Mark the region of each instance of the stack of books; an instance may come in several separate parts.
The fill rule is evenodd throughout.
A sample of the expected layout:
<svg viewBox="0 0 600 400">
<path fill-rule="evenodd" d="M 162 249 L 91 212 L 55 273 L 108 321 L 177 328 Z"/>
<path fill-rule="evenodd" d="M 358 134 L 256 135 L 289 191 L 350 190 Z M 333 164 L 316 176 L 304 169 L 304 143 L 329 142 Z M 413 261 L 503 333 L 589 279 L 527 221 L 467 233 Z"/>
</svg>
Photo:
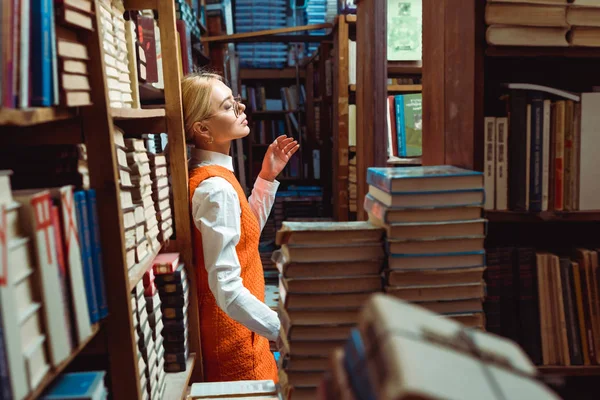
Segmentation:
<svg viewBox="0 0 600 400">
<path fill-rule="evenodd" d="M 85 399 L 104 400 L 108 399 L 108 391 L 104 383 L 106 371 L 87 371 L 85 372 L 76 372 L 64 373 L 60 375 L 44 393 L 40 396 L 40 400 L 74 399 L 75 398 Z"/>
<path fill-rule="evenodd" d="M 163 154 L 156 154 L 148 152 L 151 168 L 152 186 L 156 217 L 159 222 L 160 220 L 158 238 L 160 242 L 165 242 L 173 235 L 173 225 L 170 195 L 170 186 L 166 156 Z"/>
<path fill-rule="evenodd" d="M 125 20 L 123 16 L 124 10 L 123 2 L 120 0 L 104 0 L 98 2 L 101 19 L 102 41 L 106 71 L 109 100 L 111 107 L 120 108 L 132 108 L 134 101 L 132 94 L 132 84 L 138 84 L 131 81 L 130 65 Z"/>
<path fill-rule="evenodd" d="M 143 280 L 148 318 L 152 331 L 152 336 L 157 357 L 156 359 L 157 371 L 157 380 L 152 382 L 152 388 L 151 393 L 156 391 L 159 395 L 158 398 L 162 399 L 164 394 L 166 381 L 165 364 L 165 359 L 164 339 L 162 333 L 164 325 L 163 323 L 160 297 L 155 282 L 155 277 L 153 269 L 149 269 L 144 275 Z"/>
<path fill-rule="evenodd" d="M 277 235 L 277 244 L 282 246 L 273 256 L 280 273 L 279 302 L 279 312 L 282 328 L 282 341 L 285 347 L 281 350 L 280 381 L 285 392 L 304 393 L 313 399 L 322 374 L 328 365 L 327 359 L 335 348 L 341 346 L 358 320 L 359 309 L 372 294 L 382 290 L 381 272 L 384 258 L 383 237 L 384 230 L 367 222 L 285 222 Z"/>
<path fill-rule="evenodd" d="M 161 253 L 155 258 L 153 266 L 155 276 L 155 282 L 160 295 L 164 327 L 162 333 L 164 338 L 165 358 L 165 372 L 180 372 L 186 370 L 186 362 L 189 355 L 188 334 L 188 320 L 189 288 L 186 270 L 183 263 L 179 263 L 179 253 Z"/>
<path fill-rule="evenodd" d="M 138 369 L 140 386 L 142 389 L 142 399 L 148 399 L 149 397 L 147 389 L 148 380 L 146 376 L 146 362 L 141 351 L 140 340 L 141 342 L 140 336 L 146 328 L 147 320 L 148 319 L 146 311 L 138 310 L 137 299 L 137 287 L 131 294 L 131 303 L 132 315 L 134 330 L 134 337 L 137 344 L 138 356 Z"/>
<path fill-rule="evenodd" d="M 144 281 L 139 281 L 134 290 L 138 322 L 136 334 L 138 339 L 138 349 L 141 357 L 137 367 L 140 373 L 144 372 L 144 377 L 140 376 L 140 384 L 145 380 L 145 386 L 141 386 L 143 398 L 155 399 L 158 392 L 158 360 L 155 342 L 153 337 L 152 328 L 147 310 L 147 304 L 145 294 Z"/>
<path fill-rule="evenodd" d="M 483 275 L 485 268 L 485 253 L 484 246 L 486 220 L 481 217 L 484 195 L 482 173 L 449 166 L 431 166 L 427 167 L 384 168 L 369 168 L 367 175 L 369 192 L 365 199 L 365 208 L 372 223 L 385 228 L 387 233 L 388 266 L 385 272 L 385 291 L 401 299 L 415 303 L 434 312 L 446 315 L 469 326 L 484 329 L 484 319 L 482 303 L 485 293 Z"/>
</svg>

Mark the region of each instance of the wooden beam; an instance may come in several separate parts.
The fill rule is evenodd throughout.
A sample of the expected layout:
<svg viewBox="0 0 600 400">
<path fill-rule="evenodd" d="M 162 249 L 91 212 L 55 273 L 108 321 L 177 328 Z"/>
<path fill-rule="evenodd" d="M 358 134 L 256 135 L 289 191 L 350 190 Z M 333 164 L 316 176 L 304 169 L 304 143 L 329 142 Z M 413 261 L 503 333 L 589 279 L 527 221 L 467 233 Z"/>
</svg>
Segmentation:
<svg viewBox="0 0 600 400">
<path fill-rule="evenodd" d="M 244 68 L 240 69 L 240 80 L 246 80 L 252 79 L 261 80 L 286 79 L 296 79 L 296 69 L 292 67 L 291 68 L 275 69 L 262 69 Z M 300 78 L 305 78 L 305 72 L 302 68 L 299 72 Z"/>
<path fill-rule="evenodd" d="M 356 28 L 357 32 L 357 86 L 361 88 L 357 92 L 357 122 L 356 126 L 357 140 L 357 220 L 365 220 L 367 216 L 363 208 L 363 203 L 367 190 L 366 176 L 367 168 L 373 166 L 386 166 L 387 154 L 387 122 L 385 117 L 387 105 L 386 89 L 387 79 L 387 0 L 364 0 L 358 3 Z"/>
<path fill-rule="evenodd" d="M 124 5 L 126 10 L 140 10 L 151 9 L 153 10 L 158 8 L 157 5 L 160 1 L 165 1 L 163 0 L 124 0 Z"/>
<path fill-rule="evenodd" d="M 109 315 L 106 320 L 111 388 L 110 392 L 115 400 L 128 400 L 140 398 L 141 394 L 137 364 L 138 350 L 133 331 L 133 321 L 128 279 L 122 211 L 120 203 L 120 191 L 117 159 L 114 141 L 113 122 L 110 113 L 105 71 L 104 51 L 101 45 L 101 29 L 87 33 L 81 35 L 90 54 L 96 55 L 95 61 L 88 63 L 91 99 L 94 105 L 82 108 L 82 122 L 88 154 L 88 163 L 91 187 L 96 190 L 99 225 L 104 265 L 103 269 L 106 288 Z M 97 28 L 101 26 L 100 12 L 95 14 Z M 98 0 L 94 6 L 99 9 Z"/>
<path fill-rule="evenodd" d="M 52 107 L 44 107 L 43 108 L 15 109 L 0 108 L 0 126 L 31 126 L 75 117 L 75 110 L 73 109 Z"/>
<path fill-rule="evenodd" d="M 349 78 L 348 74 L 349 66 L 349 46 L 348 42 L 349 28 L 344 16 L 338 16 L 337 28 L 334 32 L 334 71 L 338 71 L 333 80 L 333 97 L 334 101 L 333 108 L 333 183 L 333 218 L 338 221 L 347 221 L 349 217 L 349 190 L 348 139 L 349 126 L 348 121 L 349 97 Z"/>
<path fill-rule="evenodd" d="M 320 132 L 321 146 L 320 150 L 321 182 L 323 183 L 326 176 L 331 177 L 330 173 L 333 162 L 333 155 L 334 151 L 332 141 L 327 139 L 333 134 L 329 129 L 333 125 L 331 105 L 332 101 L 332 94 L 328 94 L 325 87 L 325 84 L 331 71 L 327 67 L 332 48 L 332 44 L 324 43 L 319 47 L 318 67 L 319 69 L 319 80 L 322 86 L 322 100 L 319 104 L 320 124 Z M 323 198 L 326 199 L 332 199 L 332 187 L 331 182 L 328 184 L 324 184 Z M 324 204 L 324 209 L 325 215 L 332 215 L 332 207 L 331 200 Z M 308 159 L 312 161 L 312 154 Z"/>
<path fill-rule="evenodd" d="M 196 353 L 198 360 L 193 377 L 195 381 L 202 381 L 202 357 L 195 267 L 193 263 L 192 232 L 189 204 L 187 158 L 181 89 L 180 83 L 182 74 L 178 61 L 181 57 L 175 22 L 175 6 L 173 1 L 159 1 L 158 7 L 161 29 L 160 29 L 163 64 L 166 122 L 168 138 L 169 158 L 171 173 L 175 223 L 175 234 L 181 258 L 185 264 L 188 271 L 188 278 L 191 284 L 190 301 L 188 310 L 189 326 L 190 352 Z"/>
<path fill-rule="evenodd" d="M 332 24 L 328 23 L 321 24 L 317 24 L 282 28 L 241 33 L 229 35 L 224 35 L 204 37 L 200 40 L 207 43 L 228 43 L 246 40 L 252 40 L 259 39 L 262 41 L 268 41 L 268 37 L 281 34 L 314 30 L 328 29 L 332 28 Z M 291 41 L 296 41 L 300 42 L 309 41 L 306 35 L 299 35 L 297 36 L 290 36 Z M 312 36 L 310 37 L 321 38 L 319 41 L 325 36 Z"/>
</svg>

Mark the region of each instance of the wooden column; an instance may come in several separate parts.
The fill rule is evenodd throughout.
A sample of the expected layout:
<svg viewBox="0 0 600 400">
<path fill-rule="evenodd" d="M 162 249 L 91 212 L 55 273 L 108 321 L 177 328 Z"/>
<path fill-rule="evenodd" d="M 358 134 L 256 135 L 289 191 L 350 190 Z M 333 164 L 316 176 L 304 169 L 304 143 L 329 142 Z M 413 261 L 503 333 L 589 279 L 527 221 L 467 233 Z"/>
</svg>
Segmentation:
<svg viewBox="0 0 600 400">
<path fill-rule="evenodd" d="M 367 216 L 363 208 L 364 197 L 368 191 L 366 180 L 367 168 L 373 166 L 386 166 L 386 147 L 387 125 L 386 117 L 387 97 L 387 0 L 362 0 L 358 3 L 357 12 L 357 90 L 356 94 L 357 112 L 356 130 L 357 138 L 357 220 L 365 220 Z"/>
<path fill-rule="evenodd" d="M 423 0 L 423 165 L 449 164 L 467 168 L 482 169 L 481 152 L 476 151 L 483 146 L 483 65 L 484 27 L 480 22 L 483 17 L 484 4 L 476 0 L 468 0 L 458 8 L 452 0 Z"/>
<path fill-rule="evenodd" d="M 174 1 L 157 1 L 159 20 L 163 66 L 166 122 L 168 138 L 169 158 L 172 182 L 172 193 L 174 201 L 174 215 L 176 231 L 177 250 L 186 266 L 191 285 L 188 315 L 190 353 L 195 352 L 197 357 L 196 368 L 192 379 L 199 382 L 202 378 L 202 363 L 200 328 L 199 322 L 195 267 L 193 263 L 192 230 L 189 205 L 187 157 L 183 116 L 182 111 L 181 83 L 182 72 L 179 67 L 180 49 L 177 38 L 177 31 L 175 23 L 175 10 Z"/>
<path fill-rule="evenodd" d="M 333 97 L 335 101 L 333 105 L 333 177 L 332 181 L 333 195 L 333 218 L 338 221 L 347 221 L 349 210 L 348 178 L 349 174 L 348 155 L 348 130 L 349 88 L 349 45 L 348 41 L 349 33 L 349 28 L 344 15 L 339 15 L 334 32 L 334 40 L 333 91 Z M 322 137 L 326 127 L 321 125 Z"/>
<path fill-rule="evenodd" d="M 329 139 L 332 133 L 332 115 L 331 111 L 332 93 L 328 94 L 326 88 L 322 92 L 321 101 L 319 104 L 320 126 L 320 163 L 321 169 L 320 173 L 321 181 L 324 187 L 323 195 L 323 199 L 329 199 L 329 202 L 325 202 L 323 212 L 327 215 L 331 215 L 332 207 L 331 201 L 332 197 L 332 181 L 328 185 L 325 177 L 330 175 L 333 159 L 333 143 Z M 319 71 L 319 79 L 324 88 L 327 80 L 327 75 L 331 72 L 327 65 L 330 61 L 332 46 L 324 41 L 319 47 L 318 67 Z M 334 68 L 331 63 L 329 68 Z M 312 156 L 308 158 L 312 160 Z"/>
</svg>

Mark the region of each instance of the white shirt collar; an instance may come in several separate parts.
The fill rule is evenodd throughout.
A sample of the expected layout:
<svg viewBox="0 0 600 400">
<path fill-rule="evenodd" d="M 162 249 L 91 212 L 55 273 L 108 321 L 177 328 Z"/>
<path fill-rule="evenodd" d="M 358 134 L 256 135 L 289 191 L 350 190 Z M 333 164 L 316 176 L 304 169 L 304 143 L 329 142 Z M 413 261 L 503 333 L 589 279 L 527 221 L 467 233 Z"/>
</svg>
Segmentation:
<svg viewBox="0 0 600 400">
<path fill-rule="evenodd" d="M 216 152 L 214 152 L 196 148 L 192 148 L 192 158 L 191 163 L 192 165 L 209 164 L 217 165 L 225 168 L 233 172 L 234 171 L 233 164 L 233 160 L 231 156 Z"/>
</svg>

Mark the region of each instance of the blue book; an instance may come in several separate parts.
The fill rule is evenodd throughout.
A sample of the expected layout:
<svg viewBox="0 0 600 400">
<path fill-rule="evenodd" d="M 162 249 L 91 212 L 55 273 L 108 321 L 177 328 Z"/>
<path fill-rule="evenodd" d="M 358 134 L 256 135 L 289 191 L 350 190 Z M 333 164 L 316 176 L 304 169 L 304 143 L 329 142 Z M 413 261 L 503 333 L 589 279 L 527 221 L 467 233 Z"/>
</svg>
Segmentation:
<svg viewBox="0 0 600 400">
<path fill-rule="evenodd" d="M 396 95 L 394 98 L 395 109 L 397 138 L 398 156 L 401 157 L 406 157 L 406 135 L 405 130 L 404 107 L 404 100 L 403 95 Z"/>
<path fill-rule="evenodd" d="M 371 384 L 367 363 L 366 352 L 362 338 L 358 329 L 354 328 L 351 331 L 350 336 L 346 342 L 344 350 L 345 354 L 344 359 L 344 367 L 348 376 L 351 385 L 357 399 L 366 400 L 375 400 L 376 396 Z"/>
<path fill-rule="evenodd" d="M 529 194 L 529 211 L 534 212 L 542 212 L 542 206 L 543 160 L 543 109 L 544 95 L 538 92 L 534 92 L 530 94 L 531 110 L 531 119 L 530 123 L 531 127 L 530 138 L 530 171 Z"/>
<path fill-rule="evenodd" d="M 31 106 L 47 107 L 52 105 L 53 99 L 52 47 L 51 38 L 53 11 L 53 0 L 31 0 L 30 6 L 31 10 L 31 47 L 30 51 L 31 59 Z"/>
<path fill-rule="evenodd" d="M 102 250 L 100 238 L 96 200 L 96 193 L 94 189 L 86 190 L 87 198 L 87 203 L 88 219 L 90 231 L 90 239 L 92 250 L 92 257 L 94 277 L 96 302 L 98 306 L 99 318 L 102 319 L 108 315 L 108 309 L 106 292 L 104 280 Z"/>
<path fill-rule="evenodd" d="M 462 191 L 483 190 L 483 173 L 448 165 L 443 165 L 439 166 L 406 167 L 400 168 L 384 168 L 376 167 L 368 168 L 367 177 L 367 183 L 375 187 L 388 194 L 411 194 L 444 193 Z"/>
<path fill-rule="evenodd" d="M 96 299 L 94 273 L 93 269 L 92 250 L 90 234 L 90 230 L 87 207 L 87 203 L 85 191 L 79 190 L 74 193 L 77 223 L 79 227 L 79 239 L 81 247 L 83 269 L 86 293 L 91 324 L 93 324 L 99 321 L 99 308 Z"/>
<path fill-rule="evenodd" d="M 107 398 L 106 388 L 104 383 L 105 371 L 93 371 L 89 372 L 83 372 L 65 373 L 60 375 L 53 384 L 40 398 L 40 400 L 102 400 Z"/>
</svg>

